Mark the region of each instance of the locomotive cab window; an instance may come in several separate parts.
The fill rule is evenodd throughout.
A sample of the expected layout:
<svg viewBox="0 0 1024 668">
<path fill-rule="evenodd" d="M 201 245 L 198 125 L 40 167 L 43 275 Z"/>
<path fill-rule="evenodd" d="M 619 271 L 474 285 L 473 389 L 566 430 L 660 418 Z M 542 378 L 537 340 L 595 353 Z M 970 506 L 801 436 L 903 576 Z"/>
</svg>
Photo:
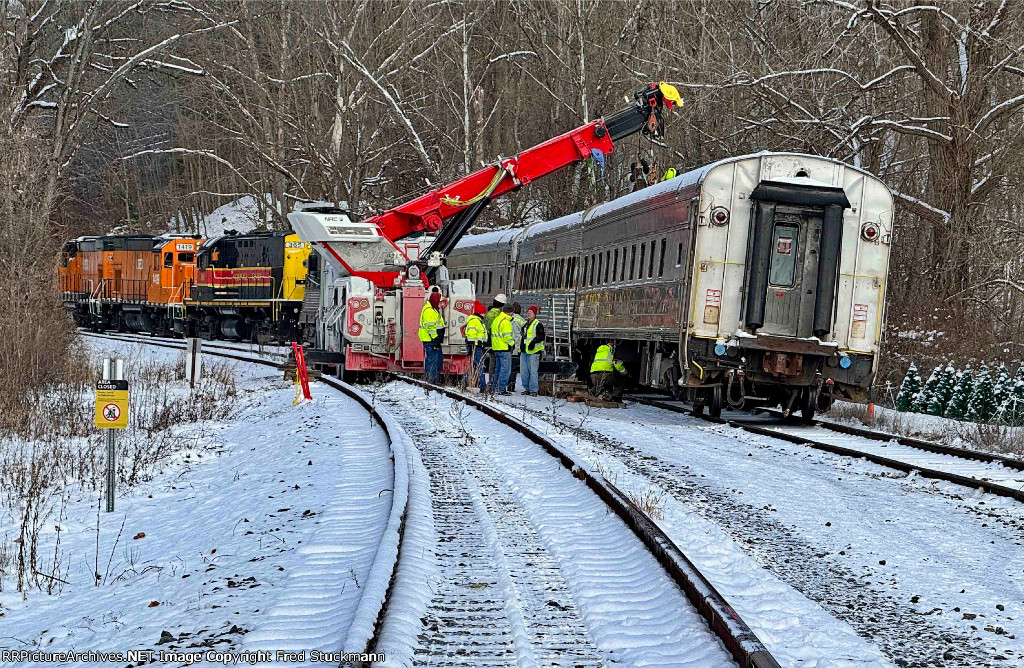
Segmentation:
<svg viewBox="0 0 1024 668">
<path fill-rule="evenodd" d="M 169 268 L 173 267 L 173 252 L 166 252 L 164 255 L 164 260 L 163 265 L 165 268 Z"/>
<path fill-rule="evenodd" d="M 189 263 L 193 262 L 194 258 L 194 253 L 189 253 L 183 252 L 178 254 L 178 262 Z"/>
<path fill-rule="evenodd" d="M 793 225 L 776 225 L 773 234 L 773 240 L 769 279 L 770 285 L 778 287 L 792 287 L 794 284 L 799 228 Z"/>
</svg>

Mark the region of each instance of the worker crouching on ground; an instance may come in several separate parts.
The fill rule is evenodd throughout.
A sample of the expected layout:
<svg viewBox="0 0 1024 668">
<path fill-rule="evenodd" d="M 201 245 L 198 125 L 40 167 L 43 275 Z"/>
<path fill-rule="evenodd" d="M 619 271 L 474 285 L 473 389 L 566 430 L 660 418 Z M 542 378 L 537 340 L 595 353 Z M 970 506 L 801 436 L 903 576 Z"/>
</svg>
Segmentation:
<svg viewBox="0 0 1024 668">
<path fill-rule="evenodd" d="M 614 340 L 608 340 L 597 349 L 590 371 L 590 377 L 594 395 L 608 401 L 619 401 L 626 383 L 627 375 L 625 365 L 614 357 Z"/>
<path fill-rule="evenodd" d="M 428 300 L 424 304 L 420 318 L 419 337 L 424 347 L 424 372 L 426 381 L 432 383 L 439 383 L 443 362 L 443 355 L 441 347 L 445 332 L 445 323 L 440 310 L 441 298 L 440 292 L 434 291 L 429 294 Z"/>
<path fill-rule="evenodd" d="M 522 331 L 521 340 L 520 371 L 524 388 L 523 395 L 537 396 L 539 389 L 539 366 L 541 357 L 544 350 L 545 332 L 544 327 L 537 317 L 540 309 L 536 306 L 530 306 L 527 311 L 526 324 Z"/>
<path fill-rule="evenodd" d="M 486 388 L 485 375 L 484 353 L 488 337 L 483 318 L 486 313 L 486 307 L 479 301 L 474 301 L 474 313 L 468 317 L 465 329 L 468 353 L 471 360 L 471 367 L 467 373 L 465 382 L 467 387 L 477 387 L 482 390 Z"/>
<path fill-rule="evenodd" d="M 511 313 L 513 309 L 511 304 L 506 304 L 494 319 L 491 326 L 491 348 L 495 366 L 494 372 L 490 379 L 489 393 L 493 394 L 509 395 L 507 388 L 508 381 L 511 369 L 511 355 L 515 344 L 513 336 Z"/>
</svg>

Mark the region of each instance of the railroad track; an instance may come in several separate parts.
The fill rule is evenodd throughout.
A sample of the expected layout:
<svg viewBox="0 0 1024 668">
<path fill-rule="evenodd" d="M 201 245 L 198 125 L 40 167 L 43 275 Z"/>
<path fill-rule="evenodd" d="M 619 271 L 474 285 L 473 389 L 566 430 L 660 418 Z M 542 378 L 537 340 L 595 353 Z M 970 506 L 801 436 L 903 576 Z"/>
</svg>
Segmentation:
<svg viewBox="0 0 1024 668">
<path fill-rule="evenodd" d="M 395 379 L 440 393 L 458 402 L 463 402 L 541 447 L 575 477 L 582 480 L 630 529 L 656 559 L 727 649 L 740 666 L 779 666 L 778 662 L 725 599 L 667 535 L 615 485 L 584 467 L 568 452 L 533 428 L 497 407 L 450 388 L 428 384 L 421 380 L 395 375 Z M 473 457 L 469 465 L 474 478 L 481 484 L 494 486 L 497 473 L 492 466 L 482 465 L 478 457 Z M 571 665 L 590 665 L 583 656 Z M 487 469 L 486 475 L 481 476 L 481 469 Z M 532 545 L 528 539 L 523 544 Z M 559 663 L 542 665 L 564 665 Z"/>
<path fill-rule="evenodd" d="M 589 609 L 576 601 L 581 587 L 602 591 L 624 581 L 639 592 L 633 603 L 642 614 L 652 607 L 650 596 L 658 563 L 677 590 L 683 608 L 688 600 L 693 609 L 653 610 L 678 627 L 665 630 L 663 641 L 696 643 L 686 651 L 729 656 L 743 668 L 777 668 L 778 662 L 723 597 L 652 520 L 611 483 L 581 467 L 573 457 L 543 435 L 508 414 L 448 388 L 432 386 L 408 377 L 401 381 L 436 391 L 473 407 L 542 448 L 600 498 L 642 543 L 642 547 L 629 539 L 606 539 L 607 512 L 587 518 L 572 515 L 580 509 L 570 501 L 554 507 L 541 524 L 549 528 L 560 520 L 566 528 L 593 525 L 595 548 L 578 556 L 580 566 L 566 570 L 542 539 L 526 511 L 518 505 L 501 469 L 473 448 L 447 448 L 437 430 L 425 426 L 396 400 L 362 392 L 326 376 L 321 381 L 353 397 L 372 415 L 394 444 L 399 432 L 415 444 L 429 473 L 435 530 L 439 538 L 434 555 L 440 572 L 411 652 L 414 665 L 615 666 L 618 657 L 591 638 L 590 626 L 618 627 L 631 622 L 644 628 L 630 633 L 662 634 L 663 619 L 625 619 L 625 613 L 605 598 Z M 377 556 L 387 562 L 387 592 L 363 594 L 368 606 L 380 601 L 372 630 L 364 627 L 365 644 L 345 642 L 348 651 L 377 651 L 394 644 L 394 629 L 410 628 L 403 609 L 402 597 L 403 561 L 409 550 L 403 539 L 392 555 Z M 203 351 L 210 355 L 275 367 L 283 360 L 260 358 L 236 345 L 203 342 Z M 96 338 L 185 350 L 181 340 L 131 335 L 86 334 Z M 408 506 L 394 508 L 402 536 Z M 653 561 L 652 568 L 637 567 L 637 552 Z M 691 624 L 700 624 L 709 640 L 703 642 Z M 693 616 L 689 629 L 678 618 Z M 401 497 L 405 505 L 412 494 L 411 490 Z M 588 573 L 598 580 L 581 582 Z"/>
<path fill-rule="evenodd" d="M 989 453 L 975 451 L 882 432 L 818 420 L 809 425 L 757 421 L 753 418 L 715 418 L 705 415 L 695 416 L 717 424 L 725 424 L 752 433 L 779 439 L 844 456 L 859 458 L 906 473 L 949 482 L 1024 502 L 1024 461 Z M 693 414 L 687 404 L 652 395 L 625 395 L 627 400 L 678 413 Z"/>
</svg>

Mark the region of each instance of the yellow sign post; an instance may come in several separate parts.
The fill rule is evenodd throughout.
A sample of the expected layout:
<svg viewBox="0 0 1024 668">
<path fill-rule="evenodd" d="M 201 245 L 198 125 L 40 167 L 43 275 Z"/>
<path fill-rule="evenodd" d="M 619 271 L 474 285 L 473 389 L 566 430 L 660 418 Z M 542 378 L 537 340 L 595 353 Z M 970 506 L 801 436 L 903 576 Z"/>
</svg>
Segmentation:
<svg viewBox="0 0 1024 668">
<path fill-rule="evenodd" d="M 96 428 L 107 429 L 106 486 L 106 512 L 113 512 L 116 480 L 115 455 L 115 429 L 123 429 L 127 427 L 129 409 L 128 396 L 128 382 L 123 377 L 123 359 L 107 359 L 103 363 L 103 378 L 96 383 L 94 421 Z"/>
<path fill-rule="evenodd" d="M 101 380 L 96 383 L 95 400 L 95 427 L 102 429 L 126 429 L 128 420 L 128 384 L 126 380 Z"/>
</svg>

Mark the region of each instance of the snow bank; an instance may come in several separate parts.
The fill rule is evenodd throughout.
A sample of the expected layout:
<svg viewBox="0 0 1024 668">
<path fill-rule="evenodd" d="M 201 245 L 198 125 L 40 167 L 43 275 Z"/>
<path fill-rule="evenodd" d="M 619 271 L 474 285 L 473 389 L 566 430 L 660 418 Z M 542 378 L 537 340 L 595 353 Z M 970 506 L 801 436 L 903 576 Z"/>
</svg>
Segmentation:
<svg viewBox="0 0 1024 668">
<path fill-rule="evenodd" d="M 243 648 L 340 650 L 351 628 L 366 628 L 359 609 L 364 589 L 368 589 L 391 507 L 394 479 L 387 440 L 352 399 L 314 384 L 315 401 L 293 406 L 294 387 L 265 367 L 236 362 L 241 409 L 238 418 L 206 425 L 190 455 L 176 460 L 133 489 L 120 490 L 115 514 L 97 513 L 97 492 L 85 489 L 67 505 L 61 525 L 59 554 L 63 556 L 62 578 L 69 583 L 57 594 L 0 592 L 0 649 L 32 649 L 119 652 L 131 650 L 235 651 Z M 119 343 L 159 357 L 178 356 L 180 352 Z M 52 528 L 47 550 L 53 559 Z"/>
</svg>

